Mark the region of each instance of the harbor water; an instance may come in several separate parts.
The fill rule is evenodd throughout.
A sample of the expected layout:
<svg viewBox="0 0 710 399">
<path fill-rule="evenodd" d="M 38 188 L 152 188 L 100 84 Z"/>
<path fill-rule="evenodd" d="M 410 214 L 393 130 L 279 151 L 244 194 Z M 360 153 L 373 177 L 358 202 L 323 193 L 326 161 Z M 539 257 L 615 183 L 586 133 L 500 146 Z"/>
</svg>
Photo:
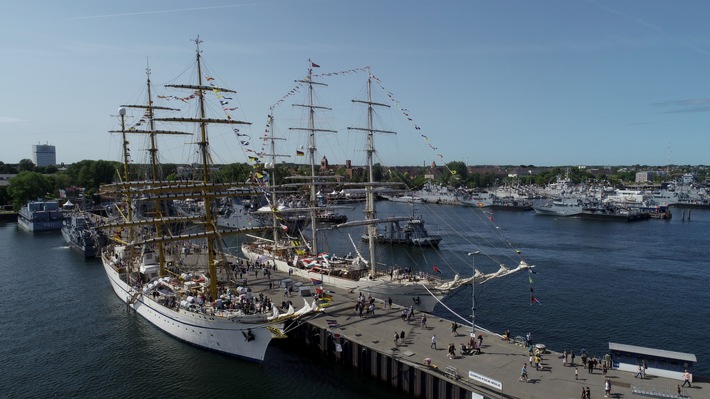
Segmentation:
<svg viewBox="0 0 710 399">
<path fill-rule="evenodd" d="M 534 340 L 555 351 L 588 349 L 590 353 L 604 355 L 610 341 L 697 354 L 696 374 L 710 375 L 710 347 L 704 344 L 710 311 L 706 305 L 710 299 L 710 271 L 704 253 L 710 242 L 710 210 L 692 210 L 690 221 L 675 207 L 672 220 L 650 220 L 632 223 L 592 221 L 536 215 L 532 212 L 491 211 L 455 206 L 418 204 L 414 212 L 423 216 L 430 233 L 444 236 L 439 249 L 415 249 L 408 251 L 392 247 L 380 248 L 378 261 L 431 273 L 436 265 L 443 277 L 470 276 L 473 264 L 484 273 L 497 270 L 499 262 L 514 267 L 519 255 L 535 267 L 536 274 L 517 274 L 458 291 L 434 312 L 448 319 L 470 320 L 473 295 L 476 299 L 475 324 L 498 333 L 509 328 L 513 336 L 531 333 Z M 0 271 L 4 278 L 0 293 L 5 302 L 0 330 L 0 351 L 6 366 L 0 376 L 1 396 L 14 398 L 55 397 L 185 397 L 310 398 L 315 395 L 344 398 L 389 398 L 405 396 L 375 381 L 371 381 L 337 365 L 322 362 L 281 340 L 273 341 L 261 366 L 193 347 L 170 337 L 127 309 L 124 303 L 114 294 L 98 260 L 85 260 L 66 246 L 60 233 L 27 234 L 14 223 L 0 223 Z M 353 241 L 362 249 L 358 229 L 325 231 L 324 249 L 351 253 Z M 380 216 L 413 212 L 409 204 L 377 203 Z M 353 219 L 361 212 L 360 205 L 344 211 Z M 538 303 L 530 304 L 531 288 Z M 474 259 L 466 254 L 480 250 Z"/>
</svg>

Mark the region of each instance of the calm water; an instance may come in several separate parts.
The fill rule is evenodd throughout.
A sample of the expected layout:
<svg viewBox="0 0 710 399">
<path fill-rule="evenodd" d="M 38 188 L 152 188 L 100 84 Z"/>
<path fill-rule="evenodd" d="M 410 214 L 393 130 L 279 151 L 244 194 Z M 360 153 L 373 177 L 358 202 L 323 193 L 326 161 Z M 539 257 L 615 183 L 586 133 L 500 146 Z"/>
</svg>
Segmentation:
<svg viewBox="0 0 710 399">
<path fill-rule="evenodd" d="M 604 355 L 610 342 L 643 346 L 697 354 L 696 374 L 710 375 L 710 347 L 704 343 L 710 322 L 710 265 L 706 253 L 710 243 L 710 210 L 691 210 L 691 220 L 683 219 L 683 210 L 674 207 L 672 220 L 650 220 L 634 222 L 597 221 L 536 215 L 534 212 L 492 211 L 454 206 L 417 204 L 414 213 L 424 216 L 429 232 L 444 236 L 438 251 L 428 249 L 406 252 L 392 248 L 380 251 L 383 259 L 393 259 L 401 265 L 416 261 L 422 270 L 431 272 L 435 264 L 448 278 L 456 273 L 471 276 L 472 259 L 466 254 L 477 250 L 482 252 L 475 257 L 475 267 L 484 272 L 495 272 L 501 262 L 514 268 L 518 261 L 515 250 L 519 250 L 526 261 L 535 266 L 536 274 L 522 273 L 476 286 L 476 324 L 497 333 L 509 328 L 513 336 L 531 332 L 535 340 L 556 351 L 588 349 L 591 353 Z M 472 298 L 471 287 L 456 292 L 445 303 L 459 315 L 470 321 Z M 411 205 L 378 201 L 379 217 L 411 213 Z M 446 309 L 440 306 L 434 312 L 446 318 L 456 318 Z M 530 276 L 535 296 L 541 304 L 530 305 Z M 346 210 L 349 215 L 360 218 L 356 210 Z"/>
<path fill-rule="evenodd" d="M 66 246 L 60 233 L 29 234 L 20 230 L 15 223 L 0 224 L 0 273 L 3 277 L 0 294 L 4 301 L 0 331 L 0 358 L 4 359 L 0 377 L 0 397 L 15 398 L 81 397 L 102 398 L 312 398 L 314 393 L 346 399 L 367 398 L 397 398 L 403 396 L 381 384 L 348 372 L 335 365 L 324 365 L 297 353 L 279 342 L 269 348 L 265 362 L 259 365 L 195 348 L 171 338 L 135 314 L 126 312 L 125 304 L 114 294 L 98 260 L 86 261 Z"/>
<path fill-rule="evenodd" d="M 514 249 L 518 249 L 529 263 L 537 266 L 532 285 L 541 305 L 529 305 L 529 274 L 514 275 L 476 287 L 476 324 L 494 331 L 511 330 L 514 336 L 530 331 L 536 340 L 555 350 L 588 348 L 593 354 L 605 351 L 609 341 L 694 353 L 699 361 L 695 373 L 710 375 L 710 348 L 703 344 L 709 320 L 710 272 L 705 253 L 710 242 L 710 211 L 692 210 L 692 220 L 681 220 L 681 210 L 675 209 L 672 221 L 652 220 L 632 223 L 602 222 L 539 216 L 531 212 L 496 212 L 490 216 L 477 209 L 451 206 L 419 206 L 415 213 L 423 215 L 431 232 L 445 236 L 438 251 L 429 249 L 406 252 L 392 247 L 380 250 L 381 260 L 404 265 L 418 264 L 421 270 L 430 271 L 436 264 L 446 276 L 471 274 L 471 258 L 465 254 L 478 249 L 475 266 L 485 272 L 496 271 L 498 263 L 517 264 Z M 176 341 L 128 311 L 114 294 L 97 260 L 85 261 L 66 247 L 60 233 L 27 234 L 12 223 L 0 224 L 0 272 L 3 277 L 0 293 L 5 302 L 0 330 L 0 353 L 6 366 L 0 375 L 1 397 L 187 397 L 312 398 L 314 394 L 344 398 L 390 398 L 403 396 L 382 385 L 330 364 L 321 364 L 277 342 L 270 347 L 264 364 L 258 365 L 201 350 Z M 360 229 L 327 232 L 326 250 L 352 251 L 347 233 L 359 244 Z M 448 299 L 447 304 L 462 317 L 470 318 L 472 290 L 467 287 Z M 381 216 L 412 212 L 406 204 L 378 203 Z M 440 306 L 435 312 L 448 318 L 456 317 Z M 359 216 L 359 209 L 344 210 L 354 218 Z"/>
</svg>

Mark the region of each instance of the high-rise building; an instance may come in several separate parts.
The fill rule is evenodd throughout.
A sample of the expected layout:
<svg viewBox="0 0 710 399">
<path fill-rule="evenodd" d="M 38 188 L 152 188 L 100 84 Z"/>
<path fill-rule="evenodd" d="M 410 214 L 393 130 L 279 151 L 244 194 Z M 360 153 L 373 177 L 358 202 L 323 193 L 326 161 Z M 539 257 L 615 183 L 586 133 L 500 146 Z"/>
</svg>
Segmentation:
<svg viewBox="0 0 710 399">
<path fill-rule="evenodd" d="M 55 146 L 46 144 L 44 145 L 38 144 L 40 145 L 32 145 L 32 160 L 37 167 L 42 167 L 52 165 L 56 165 L 56 150 Z"/>
</svg>

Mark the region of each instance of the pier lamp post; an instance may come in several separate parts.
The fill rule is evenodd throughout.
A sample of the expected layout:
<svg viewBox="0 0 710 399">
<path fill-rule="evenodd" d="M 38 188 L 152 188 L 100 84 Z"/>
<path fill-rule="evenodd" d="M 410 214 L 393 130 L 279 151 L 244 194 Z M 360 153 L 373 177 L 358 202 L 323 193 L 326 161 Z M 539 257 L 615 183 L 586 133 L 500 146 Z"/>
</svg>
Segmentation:
<svg viewBox="0 0 710 399">
<path fill-rule="evenodd" d="M 473 342 L 475 339 L 475 310 L 476 306 L 475 293 L 475 277 L 476 273 L 475 264 L 475 256 L 481 252 L 479 250 L 474 252 L 469 252 L 467 256 L 470 256 L 472 260 L 472 271 L 473 271 L 471 283 L 472 287 L 472 323 L 470 337 L 470 345 L 473 346 Z"/>
</svg>

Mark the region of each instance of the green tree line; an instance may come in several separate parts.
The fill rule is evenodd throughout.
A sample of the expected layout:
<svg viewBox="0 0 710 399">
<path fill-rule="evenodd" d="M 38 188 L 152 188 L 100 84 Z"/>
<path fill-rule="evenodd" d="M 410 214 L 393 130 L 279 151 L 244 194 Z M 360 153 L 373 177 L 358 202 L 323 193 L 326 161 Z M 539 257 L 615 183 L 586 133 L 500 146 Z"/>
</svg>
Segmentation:
<svg viewBox="0 0 710 399">
<path fill-rule="evenodd" d="M 28 201 L 39 198 L 57 198 L 61 189 L 71 194 L 78 192 L 80 187 L 86 197 L 92 197 L 98 192 L 100 185 L 121 181 L 124 177 L 123 165 L 118 162 L 99 160 L 84 160 L 60 169 L 55 166 L 37 168 L 29 159 L 23 159 L 15 166 L 0 162 L 0 174 L 16 174 L 6 186 L 0 186 L 0 205 L 11 205 L 16 211 Z M 634 181 L 636 170 L 648 170 L 654 168 L 640 165 L 627 168 L 618 168 L 610 175 L 595 176 L 584 169 L 555 167 L 541 170 L 537 168 L 536 173 L 523 176 L 510 177 L 506 174 L 482 173 L 469 173 L 468 168 L 464 162 L 454 161 L 446 164 L 431 182 L 452 187 L 488 188 L 513 182 L 529 185 L 544 185 L 554 182 L 561 177 L 568 177 L 575 183 L 601 181 L 615 185 L 623 185 Z M 378 163 L 372 166 L 374 181 L 399 183 L 411 190 L 421 189 L 429 180 L 427 176 L 432 170 L 426 167 L 397 168 L 387 168 Z M 212 181 L 242 183 L 252 181 L 256 174 L 267 175 L 263 164 L 233 163 L 210 168 Z M 165 164 L 160 166 L 156 180 L 201 180 L 202 168 L 180 167 L 174 164 Z M 369 178 L 367 169 L 360 167 L 348 171 L 342 164 L 323 174 L 342 176 L 339 182 L 367 182 Z M 286 177 L 296 175 L 307 176 L 311 174 L 309 165 L 277 164 L 274 177 L 276 184 L 287 183 Z M 148 165 L 135 165 L 131 164 L 128 171 L 130 180 L 149 180 L 153 178 Z M 704 168 L 700 168 L 699 178 L 703 179 L 707 172 Z M 532 165 L 520 165 L 519 169 L 536 168 Z M 689 168 L 678 168 L 680 174 Z M 659 182 L 665 177 L 659 176 Z"/>
</svg>

